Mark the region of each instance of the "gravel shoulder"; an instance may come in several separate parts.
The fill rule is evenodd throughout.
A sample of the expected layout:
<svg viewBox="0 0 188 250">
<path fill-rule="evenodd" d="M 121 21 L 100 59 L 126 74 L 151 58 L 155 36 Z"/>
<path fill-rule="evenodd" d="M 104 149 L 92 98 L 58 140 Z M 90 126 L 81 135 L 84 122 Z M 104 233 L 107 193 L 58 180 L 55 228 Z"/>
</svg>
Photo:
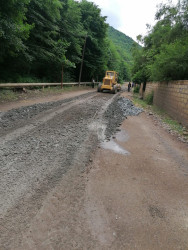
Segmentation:
<svg viewBox="0 0 188 250">
<path fill-rule="evenodd" d="M 157 249 L 187 249 L 188 191 L 187 181 L 188 171 L 187 147 L 179 142 L 175 141 L 164 131 L 156 126 L 149 117 L 140 109 L 133 106 L 125 92 L 120 95 L 111 95 L 107 93 L 97 93 L 91 91 L 78 96 L 71 96 L 55 102 L 42 103 L 19 108 L 1 113 L 0 128 L 0 155 L 1 159 L 0 168 L 0 233 L 0 249 L 113 249 Z"/>
</svg>

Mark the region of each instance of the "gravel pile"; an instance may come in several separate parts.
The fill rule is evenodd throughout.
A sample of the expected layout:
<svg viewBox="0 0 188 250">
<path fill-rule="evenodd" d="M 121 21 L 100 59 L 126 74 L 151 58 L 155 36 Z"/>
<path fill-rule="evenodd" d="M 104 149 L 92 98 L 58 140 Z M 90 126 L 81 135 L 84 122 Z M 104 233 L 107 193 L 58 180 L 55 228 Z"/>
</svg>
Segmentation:
<svg viewBox="0 0 188 250">
<path fill-rule="evenodd" d="M 127 118 L 127 116 L 136 116 L 143 112 L 143 109 L 136 107 L 133 104 L 129 99 L 122 97 L 117 96 L 115 101 L 111 104 L 109 105 L 108 109 L 105 113 L 105 118 L 107 121 L 107 128 L 105 133 L 107 138 L 108 138 L 117 131 L 119 130 L 118 128 L 121 124 L 123 120 Z"/>
<path fill-rule="evenodd" d="M 135 116 L 139 115 L 142 111 L 143 113 L 143 109 L 137 107 L 133 105 L 133 104 L 129 99 L 122 97 L 120 97 L 118 101 L 118 103 L 122 112 L 123 112 L 123 116 L 125 117 L 130 116 Z"/>
</svg>

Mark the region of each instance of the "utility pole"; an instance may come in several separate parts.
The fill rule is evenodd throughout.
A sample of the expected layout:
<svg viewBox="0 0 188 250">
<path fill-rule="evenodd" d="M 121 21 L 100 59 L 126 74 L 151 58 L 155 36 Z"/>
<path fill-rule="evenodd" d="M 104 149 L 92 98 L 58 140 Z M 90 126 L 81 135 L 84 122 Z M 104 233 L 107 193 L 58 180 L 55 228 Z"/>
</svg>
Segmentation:
<svg viewBox="0 0 188 250">
<path fill-rule="evenodd" d="M 81 78 L 83 65 L 85 50 L 86 46 L 87 34 L 86 35 L 84 45 L 82 57 L 82 60 L 80 69 L 79 80 L 79 85 L 80 87 Z"/>
<path fill-rule="evenodd" d="M 61 81 L 61 90 L 63 87 L 63 65 L 62 63 L 62 68 Z"/>
</svg>

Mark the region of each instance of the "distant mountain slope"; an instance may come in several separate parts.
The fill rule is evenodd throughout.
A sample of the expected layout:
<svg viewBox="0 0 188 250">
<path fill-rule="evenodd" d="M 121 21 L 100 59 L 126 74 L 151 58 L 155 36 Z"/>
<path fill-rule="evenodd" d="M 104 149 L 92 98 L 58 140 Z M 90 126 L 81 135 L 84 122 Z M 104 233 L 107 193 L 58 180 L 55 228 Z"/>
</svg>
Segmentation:
<svg viewBox="0 0 188 250">
<path fill-rule="evenodd" d="M 122 56 L 125 61 L 129 63 L 130 62 L 131 64 L 132 60 L 132 55 L 131 50 L 132 46 L 135 42 L 134 40 L 123 33 L 117 30 L 110 26 L 109 25 L 108 32 L 108 36 L 111 41 L 112 41 L 116 48 L 118 53 Z"/>
</svg>

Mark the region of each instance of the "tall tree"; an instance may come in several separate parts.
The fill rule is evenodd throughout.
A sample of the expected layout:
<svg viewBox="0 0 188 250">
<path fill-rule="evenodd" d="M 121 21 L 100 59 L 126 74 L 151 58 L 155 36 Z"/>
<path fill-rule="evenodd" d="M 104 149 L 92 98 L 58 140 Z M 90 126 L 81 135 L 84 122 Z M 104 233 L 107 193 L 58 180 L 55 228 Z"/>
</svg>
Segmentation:
<svg viewBox="0 0 188 250">
<path fill-rule="evenodd" d="M 24 50 L 25 48 L 23 41 L 24 40 L 28 37 L 31 26 L 24 22 L 26 18 L 25 17 L 29 0 L 25 0 L 21 1 L 17 0 L 3 0 L 1 1 L 0 10 L 0 42 L 1 46 L 0 55 L 0 61 L 2 61 L 4 57 L 7 53 L 11 54 L 15 54 L 21 50 Z"/>
<path fill-rule="evenodd" d="M 27 38 L 28 38 L 30 29 L 33 27 L 24 21 L 26 21 L 26 17 L 27 7 L 29 3 L 29 0 L 21 0 L 23 1 L 15 0 L 1 0 L 0 9 L 0 57 L 1 79 L 6 79 L 8 74 L 6 74 L 6 68 L 11 66 L 11 63 L 9 62 L 9 58 L 14 58 L 18 56 L 20 52 L 24 52 L 26 51 L 26 47 L 24 43 Z"/>
<path fill-rule="evenodd" d="M 156 14 L 156 19 L 157 23 L 153 27 L 149 27 L 149 34 L 143 38 L 140 39 L 144 42 L 144 46 L 138 54 L 135 50 L 135 60 L 133 69 L 134 79 L 142 78 L 155 81 L 158 80 L 181 80 L 188 79 L 188 32 L 188 2 L 185 0 L 179 0 L 178 4 L 175 6 L 170 3 L 165 5 L 161 4 Z"/>
<path fill-rule="evenodd" d="M 79 3 L 73 0 L 61 0 L 62 6 L 62 8 L 60 12 L 61 16 L 61 18 L 59 22 L 59 28 L 60 30 L 59 35 L 59 39 L 65 42 L 68 44 L 65 55 L 65 60 L 63 61 L 63 65 L 65 69 L 65 81 L 70 81 L 74 80 L 74 81 L 78 80 L 75 75 L 76 67 L 78 65 L 80 65 L 82 54 L 82 46 L 84 42 L 85 34 L 82 23 L 81 22 L 81 12 L 80 8 Z"/>
<path fill-rule="evenodd" d="M 83 0 L 80 2 L 73 0 L 24 0 L 20 1 L 16 0 L 2 0 L 0 7 L 0 66 L 1 72 L 0 77 L 0 81 L 28 82 L 37 81 L 60 81 L 62 67 L 64 70 L 64 81 L 78 81 L 84 43 L 86 37 L 86 47 L 84 59 L 82 79 L 88 81 L 93 77 L 101 80 L 106 70 L 110 68 L 113 70 L 119 71 L 121 80 L 127 78 L 129 74 L 128 67 L 125 62 L 128 57 L 126 53 L 122 52 L 121 47 L 109 41 L 107 33 L 108 26 L 106 23 L 106 17 L 101 16 L 101 11 L 94 3 Z"/>
<path fill-rule="evenodd" d="M 83 76 L 82 80 L 91 80 L 92 77 L 101 77 L 104 75 L 106 58 L 105 50 L 107 30 L 108 25 L 106 23 L 106 17 L 101 16 L 101 11 L 94 3 L 86 1 L 87 0 L 82 0 L 80 3 L 81 13 L 82 17 L 82 21 L 85 32 L 87 35 L 86 49 L 85 54 L 84 61 Z"/>
<path fill-rule="evenodd" d="M 30 74 L 36 75 L 37 77 L 42 78 L 44 77 L 49 80 L 53 80 L 53 75 L 51 71 L 53 64 L 56 64 L 62 56 L 64 56 L 67 44 L 57 39 L 58 34 L 59 30 L 58 24 L 58 20 L 60 20 L 60 14 L 61 4 L 59 0 L 32 0 L 28 6 L 29 10 L 27 13 L 27 22 L 35 27 L 30 31 L 30 36 L 26 43 L 29 53 L 30 57 L 28 63 L 30 67 Z"/>
</svg>

